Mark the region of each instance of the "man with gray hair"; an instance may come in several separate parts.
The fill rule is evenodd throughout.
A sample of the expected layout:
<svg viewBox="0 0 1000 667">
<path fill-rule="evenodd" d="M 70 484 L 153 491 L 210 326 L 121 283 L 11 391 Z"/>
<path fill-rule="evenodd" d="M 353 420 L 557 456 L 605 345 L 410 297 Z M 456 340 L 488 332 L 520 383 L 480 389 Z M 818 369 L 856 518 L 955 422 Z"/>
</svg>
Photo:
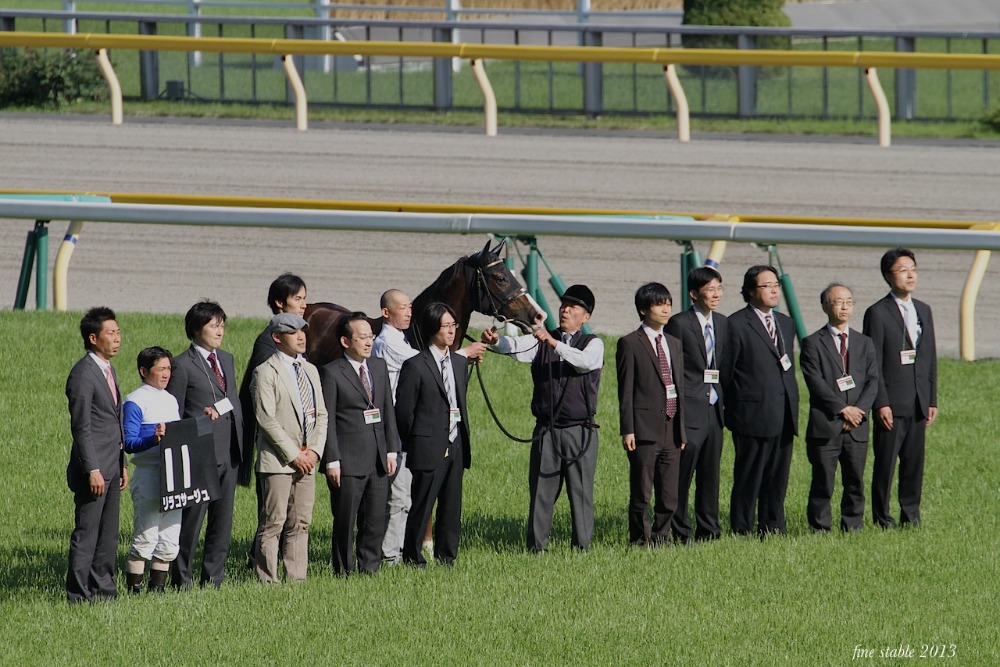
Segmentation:
<svg viewBox="0 0 1000 667">
<path fill-rule="evenodd" d="M 828 324 L 803 340 L 800 363 L 810 395 L 810 409 L 806 435 L 807 453 L 813 472 L 807 507 L 808 521 L 813 532 L 829 532 L 832 524 L 831 499 L 833 494 L 838 460 L 841 466 L 843 485 L 840 527 L 844 532 L 862 529 L 865 500 L 863 478 L 868 449 L 870 411 L 878 390 L 878 369 L 874 347 L 871 338 L 847 326 L 854 309 L 853 293 L 841 283 L 831 283 L 820 295 L 821 305 L 828 318 Z"/>
</svg>

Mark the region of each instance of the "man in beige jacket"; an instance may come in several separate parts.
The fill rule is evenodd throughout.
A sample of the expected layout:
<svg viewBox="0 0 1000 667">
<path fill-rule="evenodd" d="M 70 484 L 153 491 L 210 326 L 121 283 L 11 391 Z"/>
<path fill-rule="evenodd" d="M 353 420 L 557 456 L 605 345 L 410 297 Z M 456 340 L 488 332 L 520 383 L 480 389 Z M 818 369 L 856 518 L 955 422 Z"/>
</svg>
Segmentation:
<svg viewBox="0 0 1000 667">
<path fill-rule="evenodd" d="M 283 560 L 288 581 L 303 581 L 306 577 L 308 562 L 308 537 L 315 497 L 315 469 L 323 454 L 327 434 L 328 418 L 317 369 L 302 356 L 306 349 L 306 321 L 293 313 L 279 313 L 272 318 L 270 328 L 277 352 L 255 369 L 251 388 L 258 431 L 256 442 L 258 453 L 256 470 L 262 482 L 264 500 L 260 520 L 264 530 L 254 556 L 256 573 L 262 582 L 280 583 L 278 568 L 279 536 L 284 535 Z"/>
</svg>

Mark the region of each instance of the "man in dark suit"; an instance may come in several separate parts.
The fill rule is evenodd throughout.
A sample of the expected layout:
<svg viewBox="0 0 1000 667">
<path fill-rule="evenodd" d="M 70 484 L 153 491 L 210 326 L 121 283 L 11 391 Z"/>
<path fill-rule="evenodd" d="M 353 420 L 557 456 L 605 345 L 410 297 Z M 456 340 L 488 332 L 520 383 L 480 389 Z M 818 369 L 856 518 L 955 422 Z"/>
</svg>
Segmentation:
<svg viewBox="0 0 1000 667">
<path fill-rule="evenodd" d="M 128 478 L 122 445 L 123 439 L 120 415 L 121 398 L 116 374 L 109 361 L 120 351 L 121 333 L 114 313 L 110 308 L 98 307 L 87 312 L 81 320 L 80 330 L 86 352 L 85 356 L 75 364 L 68 377 L 65 390 L 69 404 L 72 445 L 67 471 L 68 488 L 74 493 L 75 523 L 70 542 L 66 584 L 69 603 L 116 598 L 115 568 L 118 542 L 120 493 L 127 485 Z"/>
<path fill-rule="evenodd" d="M 363 573 L 378 572 L 385 528 L 389 478 L 395 471 L 399 441 L 387 368 L 384 361 L 371 356 L 373 337 L 371 327 L 364 312 L 354 312 L 342 318 L 338 325 L 338 335 L 346 355 L 323 366 L 320 376 L 327 411 L 331 417 L 322 463 L 328 483 L 333 521 L 332 556 L 335 574 L 347 575 L 355 570 L 354 531 L 357 522 L 357 570 Z"/>
<path fill-rule="evenodd" d="M 798 424 L 798 391 L 794 367 L 795 328 L 791 318 L 774 310 L 780 299 L 781 290 L 777 270 L 772 266 L 757 265 L 745 272 L 741 293 L 748 307 L 728 316 L 729 333 L 726 356 L 721 359 L 720 372 L 725 398 L 725 423 L 732 433 L 735 448 L 734 477 L 730 508 L 731 528 L 736 535 L 750 534 L 753 529 L 756 509 L 758 534 L 786 533 L 784 506 L 792 455 L 792 446 Z"/>
<path fill-rule="evenodd" d="M 403 562 L 419 567 L 426 566 L 421 547 L 433 506 L 437 502 L 434 543 L 434 557 L 440 563 L 451 566 L 457 557 L 461 528 L 462 485 L 464 472 L 471 464 L 470 444 L 466 398 L 468 382 L 468 362 L 465 357 L 449 352 L 456 335 L 457 317 L 451 307 L 441 303 L 432 303 L 419 316 L 419 330 L 430 334 L 430 347 L 404 362 L 400 374 L 397 392 L 396 415 L 408 466 L 412 473 L 411 491 L 412 507 L 407 519 L 403 545 Z"/>
<path fill-rule="evenodd" d="M 891 289 L 888 295 L 868 308 L 864 317 L 864 332 L 874 343 L 880 374 L 874 408 L 875 431 L 873 436 L 874 464 L 872 482 L 872 510 L 874 522 L 882 528 L 893 528 L 897 524 L 890 511 L 889 502 L 897 458 L 899 462 L 899 481 L 898 492 L 901 524 L 919 525 L 925 450 L 925 431 L 937 418 L 937 365 L 934 327 L 930 306 L 911 297 L 917 286 L 917 268 L 914 255 L 909 249 L 897 248 L 885 253 L 881 260 L 881 273 Z"/>
<path fill-rule="evenodd" d="M 721 273 L 710 267 L 699 267 L 689 272 L 688 285 L 692 306 L 690 310 L 672 315 L 665 328 L 666 332 L 681 341 L 684 359 L 684 391 L 680 396 L 685 417 L 687 440 L 680 458 L 678 505 L 673 518 L 672 532 L 675 539 L 686 542 L 692 538 L 688 509 L 688 501 L 691 484 L 697 471 L 697 482 L 694 509 L 696 527 L 693 536 L 697 540 L 711 540 L 720 538 L 719 506 L 720 462 L 723 438 L 723 395 L 719 375 L 719 360 L 725 356 L 725 347 L 728 334 L 727 318 L 716 312 L 723 293 Z"/>
<path fill-rule="evenodd" d="M 808 458 L 812 465 L 812 478 L 807 507 L 809 525 L 816 532 L 829 532 L 832 525 L 831 499 L 833 494 L 838 459 L 841 465 L 843 488 L 840 526 L 843 531 L 861 530 L 863 524 L 864 504 L 863 474 L 868 451 L 869 423 L 868 416 L 878 388 L 878 371 L 874 346 L 868 337 L 847 326 L 854 309 L 853 293 L 845 286 L 834 282 L 821 293 L 821 304 L 829 323 L 803 340 L 800 361 L 805 381 L 810 393 L 810 409 L 806 435 Z"/>
<path fill-rule="evenodd" d="M 655 545 L 667 542 L 670 538 L 672 519 L 677 507 L 680 455 L 686 444 L 684 409 L 680 397 L 684 391 L 684 361 L 679 340 L 662 332 L 671 314 L 672 298 L 668 289 L 660 283 L 649 283 L 636 290 L 635 306 L 642 323 L 639 329 L 619 339 L 616 355 L 620 412 L 620 431 L 630 467 L 630 495 L 628 511 L 629 539 L 631 544 L 638 546 Z M 648 503 L 655 490 L 654 521 L 650 526 Z"/>
<path fill-rule="evenodd" d="M 222 585 L 231 540 L 234 503 L 238 469 L 242 456 L 243 415 L 238 395 L 233 355 L 220 349 L 225 331 L 226 314 L 218 303 L 202 300 L 191 307 L 185 315 L 185 333 L 193 345 L 173 358 L 173 370 L 167 389 L 177 400 L 182 419 L 209 415 L 213 420 L 213 446 L 220 492 L 212 501 L 187 507 L 183 510 L 179 555 L 171 566 L 172 583 L 175 588 L 188 588 L 192 585 L 193 564 L 203 523 L 207 520 L 200 585 Z"/>
</svg>

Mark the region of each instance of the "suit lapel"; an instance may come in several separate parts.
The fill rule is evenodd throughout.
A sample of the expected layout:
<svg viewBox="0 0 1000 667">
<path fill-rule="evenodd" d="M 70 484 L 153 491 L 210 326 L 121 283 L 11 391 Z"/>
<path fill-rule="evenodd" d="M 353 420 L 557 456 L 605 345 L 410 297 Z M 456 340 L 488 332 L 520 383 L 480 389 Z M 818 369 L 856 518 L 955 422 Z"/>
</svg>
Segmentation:
<svg viewBox="0 0 1000 667">
<path fill-rule="evenodd" d="M 763 323 L 749 304 L 744 310 L 745 316 L 749 321 L 750 327 L 762 340 L 777 359 L 778 355 L 778 351 L 774 344 Z M 772 310 L 772 320 L 777 332 L 778 322 Z"/>
<path fill-rule="evenodd" d="M 353 367 L 349 360 L 345 357 L 341 366 L 341 371 L 346 378 L 348 379 L 363 398 L 366 404 L 370 402 L 369 396 L 361 383 L 359 373 L 355 372 Z M 371 384 L 370 372 L 369 374 L 369 381 Z"/>
<path fill-rule="evenodd" d="M 659 360 L 653 345 L 645 331 L 641 327 L 636 333 L 639 339 L 640 346 L 646 350 L 647 355 L 653 366 L 654 371 L 661 384 L 664 384 L 663 376 L 660 371 Z"/>
<path fill-rule="evenodd" d="M 117 410 L 119 404 L 116 400 L 107 382 L 106 377 L 100 367 L 88 353 L 91 370 L 100 386 L 103 386 L 106 393 L 112 406 Z M 112 366 L 112 375 L 119 398 L 121 394 L 114 368 Z"/>
<path fill-rule="evenodd" d="M 447 393 L 443 383 L 443 378 L 439 367 L 432 352 L 428 349 L 422 353 L 424 360 L 428 367 L 432 376 L 435 380 L 440 392 L 447 400 Z"/>
<path fill-rule="evenodd" d="M 281 378 L 284 385 L 290 396 L 295 397 L 299 396 L 299 389 L 297 383 L 293 381 L 284 363 L 281 359 L 272 356 L 269 361 L 270 365 L 274 368 L 279 377 Z M 299 420 L 301 421 L 303 417 L 299 400 L 292 400 L 292 403 Z M 304 368 L 301 372 L 305 373 Z"/>
<path fill-rule="evenodd" d="M 700 320 L 697 314 L 693 311 L 687 311 L 689 314 L 688 320 L 690 329 L 694 334 L 696 341 L 700 341 L 700 345 L 696 346 L 700 349 L 700 354 L 705 366 L 708 367 L 708 361 L 707 352 L 705 346 L 705 339 L 704 332 L 701 327 Z M 716 350 L 718 345 L 718 338 L 715 326 L 714 318 L 712 318 L 712 331 L 716 344 Z"/>
<path fill-rule="evenodd" d="M 826 353 L 834 363 L 834 367 L 843 370 L 842 365 L 842 361 L 840 353 L 837 348 L 834 340 L 827 327 L 823 327 L 820 331 L 821 349 L 825 350 Z M 850 337 L 848 340 L 848 350 L 850 350 Z"/>
</svg>

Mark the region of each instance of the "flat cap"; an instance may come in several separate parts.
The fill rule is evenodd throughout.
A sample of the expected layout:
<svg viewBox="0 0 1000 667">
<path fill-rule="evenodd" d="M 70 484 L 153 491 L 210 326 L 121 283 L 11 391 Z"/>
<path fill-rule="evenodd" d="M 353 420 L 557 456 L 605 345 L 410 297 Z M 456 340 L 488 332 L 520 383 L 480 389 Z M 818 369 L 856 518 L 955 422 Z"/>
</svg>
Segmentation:
<svg viewBox="0 0 1000 667">
<path fill-rule="evenodd" d="M 274 316 L 270 323 L 270 331 L 273 333 L 293 333 L 302 330 L 307 329 L 309 325 L 301 316 L 291 313 L 279 313 Z"/>
</svg>

